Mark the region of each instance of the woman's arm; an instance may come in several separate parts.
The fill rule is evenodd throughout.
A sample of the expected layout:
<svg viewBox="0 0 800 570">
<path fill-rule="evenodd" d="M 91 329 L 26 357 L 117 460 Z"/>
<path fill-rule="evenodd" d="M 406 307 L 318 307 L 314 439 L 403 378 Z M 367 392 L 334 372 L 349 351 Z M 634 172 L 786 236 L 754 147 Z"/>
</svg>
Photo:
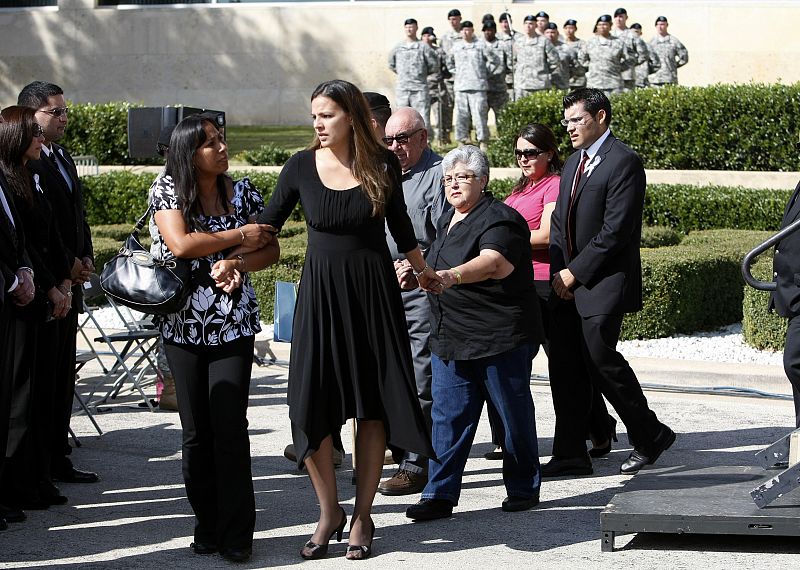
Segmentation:
<svg viewBox="0 0 800 570">
<path fill-rule="evenodd" d="M 514 269 L 513 265 L 501 254 L 495 250 L 489 249 L 482 249 L 478 256 L 465 263 L 450 269 L 437 271 L 446 289 L 456 285 L 480 282 L 489 279 L 503 279 L 512 273 Z"/>
<path fill-rule="evenodd" d="M 543 249 L 547 249 L 549 246 L 550 237 L 551 219 L 552 214 L 555 208 L 556 202 L 552 202 L 544 205 L 541 217 L 540 227 L 535 230 L 531 230 L 530 235 L 530 242 L 532 250 Z"/>
<path fill-rule="evenodd" d="M 196 232 L 189 232 L 180 210 L 172 209 L 157 210 L 154 216 L 156 224 L 169 250 L 178 258 L 198 258 L 227 249 L 238 246 L 262 248 L 272 240 L 274 228 L 265 224 L 248 224 L 241 227 L 214 233 Z"/>
<path fill-rule="evenodd" d="M 264 247 L 250 253 L 239 254 L 233 253 L 225 259 L 215 262 L 211 270 L 211 275 L 217 286 L 227 293 L 241 285 L 241 275 L 246 272 L 257 271 L 274 264 L 280 257 L 280 248 L 277 238 Z"/>
</svg>

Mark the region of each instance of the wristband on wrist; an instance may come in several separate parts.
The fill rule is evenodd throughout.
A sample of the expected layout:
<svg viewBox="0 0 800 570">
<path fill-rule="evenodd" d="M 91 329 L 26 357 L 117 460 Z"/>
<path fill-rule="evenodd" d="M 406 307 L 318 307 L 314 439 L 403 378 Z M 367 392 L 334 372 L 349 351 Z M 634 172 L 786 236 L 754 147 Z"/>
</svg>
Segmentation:
<svg viewBox="0 0 800 570">
<path fill-rule="evenodd" d="M 426 263 L 423 268 L 419 271 L 416 271 L 412 266 L 413 273 L 415 277 L 419 277 L 421 274 L 425 272 L 425 270 L 429 268 L 429 267 Z"/>
<path fill-rule="evenodd" d="M 462 273 L 458 270 L 454 268 L 449 269 L 454 275 L 456 279 L 456 284 L 461 286 L 462 282 Z"/>
<path fill-rule="evenodd" d="M 245 271 L 245 263 L 244 256 L 240 254 L 236 255 L 236 259 L 238 259 L 240 263 L 240 271 L 243 272 Z"/>
<path fill-rule="evenodd" d="M 240 233 L 241 237 L 241 243 L 243 244 L 245 240 L 245 235 L 242 229 L 241 228 L 237 228 Z"/>
</svg>

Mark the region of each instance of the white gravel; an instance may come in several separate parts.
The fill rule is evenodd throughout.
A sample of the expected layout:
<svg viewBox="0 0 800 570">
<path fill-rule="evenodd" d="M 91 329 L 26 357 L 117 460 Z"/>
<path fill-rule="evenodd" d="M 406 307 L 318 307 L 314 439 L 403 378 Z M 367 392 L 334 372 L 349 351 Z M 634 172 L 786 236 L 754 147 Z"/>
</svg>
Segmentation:
<svg viewBox="0 0 800 570">
<path fill-rule="evenodd" d="M 746 363 L 782 366 L 782 352 L 757 350 L 745 344 L 742 339 L 740 322 L 712 332 L 702 332 L 691 335 L 678 335 L 666 338 L 647 340 L 624 341 L 619 343 L 620 352 L 627 357 L 661 358 L 670 359 L 708 361 L 734 363 Z M 112 308 L 106 307 L 93 312 L 103 328 L 119 329 L 125 326 Z M 272 323 L 262 323 L 263 332 L 259 334 L 272 338 Z M 128 310 L 122 307 L 122 311 Z M 137 313 L 133 312 L 136 318 Z"/>
</svg>

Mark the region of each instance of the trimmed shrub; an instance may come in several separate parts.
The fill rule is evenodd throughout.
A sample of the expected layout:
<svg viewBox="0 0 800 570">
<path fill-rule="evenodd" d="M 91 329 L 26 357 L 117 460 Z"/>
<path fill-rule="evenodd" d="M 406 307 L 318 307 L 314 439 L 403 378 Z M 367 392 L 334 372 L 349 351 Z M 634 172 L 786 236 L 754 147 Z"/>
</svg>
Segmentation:
<svg viewBox="0 0 800 570">
<path fill-rule="evenodd" d="M 792 193 L 791 190 L 755 189 L 737 187 L 679 185 L 656 184 L 648 185 L 645 197 L 643 220 L 646 225 L 657 225 L 670 227 L 685 233 L 690 231 L 721 228 L 756 230 L 778 230 L 783 214 L 784 208 Z"/>
<path fill-rule="evenodd" d="M 709 330 L 742 320 L 743 281 L 739 265 L 745 253 L 769 236 L 764 232 L 725 230 L 691 232 L 676 246 L 642 250 L 643 296 L 643 310 L 626 316 L 623 322 L 621 340 L 664 337 L 679 333 L 690 333 L 701 330 Z"/>
<path fill-rule="evenodd" d="M 777 313 L 768 311 L 770 292 L 757 290 L 745 284 L 744 290 L 742 328 L 743 338 L 746 343 L 758 349 L 765 349 L 779 351 L 784 350 L 787 325 L 787 319 L 780 317 Z M 763 258 L 758 259 L 751 269 L 752 274 L 759 279 L 767 281 L 772 281 L 772 259 L 770 250 L 770 255 L 765 254 Z"/>
<path fill-rule="evenodd" d="M 753 170 L 776 171 L 800 171 L 800 157 L 791 143 L 800 131 L 800 84 L 788 85 L 749 84 L 745 85 L 715 85 L 704 87 L 671 86 L 658 89 L 639 89 L 611 96 L 613 113 L 611 130 L 623 141 L 638 152 L 649 169 Z M 559 124 L 563 111 L 561 91 L 543 91 L 506 105 L 498 120 L 498 139 L 491 143 L 488 154 L 494 167 L 514 165 L 513 152 L 516 134 L 528 122 L 539 122 L 551 127 L 563 143 L 559 146 L 566 154 L 573 151 L 565 130 Z"/>
<path fill-rule="evenodd" d="M 238 154 L 236 158 L 245 161 L 252 166 L 283 165 L 292 156 L 293 152 L 272 143 L 261 145 L 258 149 L 244 151 Z"/>
<path fill-rule="evenodd" d="M 69 125 L 60 144 L 69 149 L 72 155 L 94 155 L 101 165 L 156 164 L 158 160 L 131 159 L 128 155 L 127 118 L 128 109 L 135 106 L 127 102 L 111 102 L 99 104 L 88 103 L 84 104 L 69 103 Z"/>
<path fill-rule="evenodd" d="M 678 245 L 681 241 L 682 237 L 677 231 L 671 228 L 660 226 L 645 226 L 642 228 L 641 243 L 641 248 L 655 248 Z"/>
</svg>

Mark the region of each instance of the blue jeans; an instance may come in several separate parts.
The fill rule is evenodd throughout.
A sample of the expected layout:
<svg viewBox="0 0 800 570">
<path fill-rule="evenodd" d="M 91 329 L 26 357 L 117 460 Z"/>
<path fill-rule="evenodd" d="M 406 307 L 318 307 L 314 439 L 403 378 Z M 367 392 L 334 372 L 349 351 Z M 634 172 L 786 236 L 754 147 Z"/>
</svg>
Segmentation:
<svg viewBox="0 0 800 570">
<path fill-rule="evenodd" d="M 535 424 L 535 412 L 530 390 L 531 365 L 538 348 L 532 344 L 526 344 L 494 356 L 466 361 L 442 360 L 432 353 L 432 441 L 434 449 L 441 463 L 429 461 L 429 480 L 422 494 L 422 499 L 444 499 L 457 506 L 461 489 L 461 480 L 478 425 L 484 402 L 488 400 L 495 406 L 500 419 L 499 436 L 504 445 L 503 480 L 509 496 L 524 498 L 538 497 L 541 480 L 539 470 L 538 443 Z"/>
</svg>

